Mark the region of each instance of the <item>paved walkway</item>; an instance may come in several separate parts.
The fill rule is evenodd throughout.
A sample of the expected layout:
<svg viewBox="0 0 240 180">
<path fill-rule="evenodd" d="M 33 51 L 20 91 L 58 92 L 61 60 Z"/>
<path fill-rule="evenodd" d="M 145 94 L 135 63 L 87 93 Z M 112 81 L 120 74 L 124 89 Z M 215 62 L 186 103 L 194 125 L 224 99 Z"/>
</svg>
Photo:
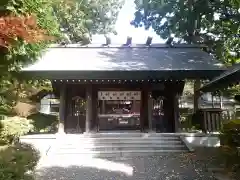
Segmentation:
<svg viewBox="0 0 240 180">
<path fill-rule="evenodd" d="M 191 154 L 172 154 L 159 156 L 147 157 L 140 157 L 113 159 L 100 159 L 94 158 L 78 155 L 69 155 L 53 155 L 45 157 L 41 162 L 38 167 L 36 173 L 36 180 L 213 180 L 215 179 L 210 172 L 208 172 L 204 165 L 192 160 Z"/>
<path fill-rule="evenodd" d="M 78 155 L 65 154 L 63 155 L 56 155 L 52 154 L 48 156 L 44 156 L 51 145 L 52 146 L 57 142 L 55 136 L 36 136 L 22 138 L 22 142 L 32 143 L 35 147 L 39 149 L 43 157 L 38 166 L 36 172 L 36 180 L 215 180 L 211 173 L 207 170 L 204 163 L 192 157 L 192 153 L 178 154 L 173 154 L 158 156 L 144 157 L 121 158 L 115 159 L 103 158 L 105 159 L 94 158 Z"/>
</svg>

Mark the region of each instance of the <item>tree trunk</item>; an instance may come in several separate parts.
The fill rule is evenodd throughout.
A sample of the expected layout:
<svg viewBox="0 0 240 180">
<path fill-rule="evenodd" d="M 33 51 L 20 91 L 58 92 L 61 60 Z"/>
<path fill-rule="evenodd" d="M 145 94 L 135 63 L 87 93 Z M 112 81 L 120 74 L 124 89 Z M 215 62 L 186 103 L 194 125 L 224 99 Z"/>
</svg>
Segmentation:
<svg viewBox="0 0 240 180">
<path fill-rule="evenodd" d="M 223 109 L 223 99 L 222 94 L 221 92 L 219 96 L 220 102 L 220 108 Z"/>
<path fill-rule="evenodd" d="M 196 79 L 194 82 L 194 112 L 195 112 L 199 109 L 199 105 L 198 100 L 200 96 L 200 92 L 196 90 L 198 90 L 200 88 L 201 84 L 200 79 Z"/>
<path fill-rule="evenodd" d="M 213 109 L 214 107 L 214 97 L 212 92 L 211 94 L 212 106 Z"/>
</svg>

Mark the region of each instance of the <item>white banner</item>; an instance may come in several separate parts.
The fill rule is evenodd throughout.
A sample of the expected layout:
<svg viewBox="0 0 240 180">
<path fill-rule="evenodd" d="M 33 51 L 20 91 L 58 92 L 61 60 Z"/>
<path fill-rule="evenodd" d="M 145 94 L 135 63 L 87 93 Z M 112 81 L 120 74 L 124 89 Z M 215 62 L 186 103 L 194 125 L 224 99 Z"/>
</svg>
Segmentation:
<svg viewBox="0 0 240 180">
<path fill-rule="evenodd" d="M 98 94 L 98 100 L 141 100 L 141 91 L 99 91 Z"/>
</svg>

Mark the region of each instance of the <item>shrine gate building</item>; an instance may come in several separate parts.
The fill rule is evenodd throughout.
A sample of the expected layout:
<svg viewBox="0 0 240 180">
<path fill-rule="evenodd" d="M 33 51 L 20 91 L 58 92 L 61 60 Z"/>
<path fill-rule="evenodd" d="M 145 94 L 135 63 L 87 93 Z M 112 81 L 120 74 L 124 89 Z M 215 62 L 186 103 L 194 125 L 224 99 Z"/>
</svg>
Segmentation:
<svg viewBox="0 0 240 180">
<path fill-rule="evenodd" d="M 70 133 L 95 132 L 117 130 L 137 130 L 145 132 L 152 131 L 167 133 L 179 132 L 180 119 L 179 114 L 178 98 L 182 93 L 186 79 L 210 79 L 220 74 L 223 70 L 217 61 L 207 53 L 201 50 L 199 46 L 181 45 L 176 45 L 172 47 L 162 44 L 153 44 L 149 46 L 143 45 L 98 46 L 94 45 L 85 46 L 73 45 L 62 46 L 57 45 L 46 50 L 41 57 L 36 63 L 24 68 L 23 72 L 32 77 L 45 78 L 51 80 L 54 92 L 60 98 L 60 106 L 59 119 L 60 117 L 59 131 Z"/>
</svg>

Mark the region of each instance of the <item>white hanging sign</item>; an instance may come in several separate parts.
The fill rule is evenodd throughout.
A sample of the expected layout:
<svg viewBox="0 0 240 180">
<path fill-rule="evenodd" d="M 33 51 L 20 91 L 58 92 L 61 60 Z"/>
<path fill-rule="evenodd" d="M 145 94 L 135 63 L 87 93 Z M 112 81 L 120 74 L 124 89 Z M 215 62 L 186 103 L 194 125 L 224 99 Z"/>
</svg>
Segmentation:
<svg viewBox="0 0 240 180">
<path fill-rule="evenodd" d="M 98 100 L 141 100 L 141 91 L 98 91 Z"/>
</svg>

